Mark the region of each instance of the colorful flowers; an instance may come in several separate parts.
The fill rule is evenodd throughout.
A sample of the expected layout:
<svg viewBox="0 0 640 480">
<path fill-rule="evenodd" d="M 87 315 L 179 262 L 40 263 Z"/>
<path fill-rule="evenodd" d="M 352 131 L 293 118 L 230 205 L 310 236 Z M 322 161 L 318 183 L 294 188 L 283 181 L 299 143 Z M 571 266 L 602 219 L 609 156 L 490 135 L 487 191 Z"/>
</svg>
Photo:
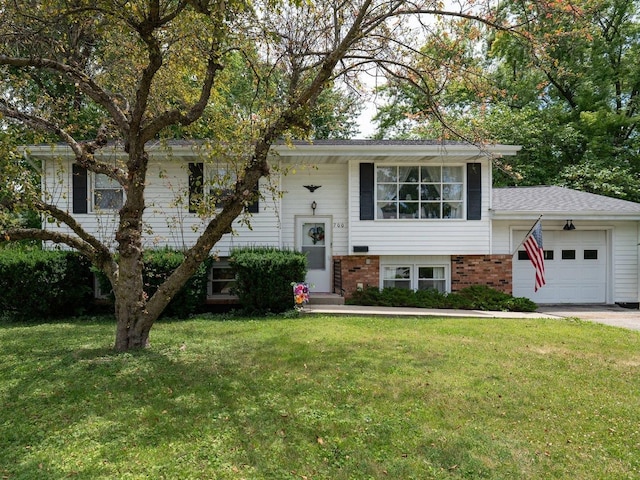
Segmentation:
<svg viewBox="0 0 640 480">
<path fill-rule="evenodd" d="M 301 307 L 303 303 L 308 303 L 309 299 L 309 288 L 308 284 L 304 283 L 293 283 L 293 293 L 296 307 Z"/>
</svg>

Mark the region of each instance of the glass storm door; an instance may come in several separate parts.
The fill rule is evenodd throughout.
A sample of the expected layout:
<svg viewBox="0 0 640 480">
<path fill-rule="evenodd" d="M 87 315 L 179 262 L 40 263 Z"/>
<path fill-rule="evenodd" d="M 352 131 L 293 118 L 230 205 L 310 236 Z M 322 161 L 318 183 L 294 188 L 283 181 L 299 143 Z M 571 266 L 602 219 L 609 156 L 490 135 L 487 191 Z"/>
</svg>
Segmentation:
<svg viewBox="0 0 640 480">
<path fill-rule="evenodd" d="M 322 292 L 331 292 L 331 276 L 330 278 L 331 267 L 330 263 L 331 257 L 331 240 L 330 236 L 331 218 L 316 217 L 306 217 L 298 218 L 296 222 L 297 231 L 296 236 L 297 237 L 296 248 L 307 256 L 308 268 L 307 276 L 305 280 L 309 285 L 311 291 Z"/>
</svg>

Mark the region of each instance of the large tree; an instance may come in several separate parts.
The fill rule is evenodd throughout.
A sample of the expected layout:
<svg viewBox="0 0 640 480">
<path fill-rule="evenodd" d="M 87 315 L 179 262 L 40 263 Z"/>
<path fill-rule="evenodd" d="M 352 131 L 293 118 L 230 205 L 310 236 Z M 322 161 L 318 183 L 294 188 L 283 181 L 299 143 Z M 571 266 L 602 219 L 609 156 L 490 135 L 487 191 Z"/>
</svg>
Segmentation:
<svg viewBox="0 0 640 480">
<path fill-rule="evenodd" d="M 442 15 L 436 3 L 378 0 L 334 1 L 154 0 L 1 0 L 0 7 L 0 70 L 2 77 L 0 112 L 6 121 L 16 122 L 43 133 L 43 139 L 66 142 L 80 167 L 108 176 L 121 185 L 126 193 L 115 235 L 116 251 L 87 232 L 73 216 L 26 188 L 11 189 L 12 197 L 2 204 L 8 208 L 22 203 L 69 227 L 69 234 L 37 229 L 10 228 L 2 232 L 5 239 L 17 240 L 27 238 L 65 244 L 85 254 L 109 278 L 115 297 L 116 334 L 115 347 L 118 351 L 147 346 L 151 327 L 168 303 L 253 198 L 258 179 L 271 173 L 268 156 L 271 145 L 283 137 L 313 135 L 313 115 L 321 117 L 323 94 L 340 79 L 346 86 L 359 69 L 374 63 L 399 73 L 412 43 L 403 41 L 408 16 Z M 213 148 L 239 160 L 238 177 L 230 184 L 222 207 L 210 218 L 197 241 L 185 253 L 184 261 L 149 299 L 142 282 L 143 224 L 146 178 L 149 161 L 148 141 L 177 136 L 207 136 Z M 102 162 L 98 154 L 109 141 L 120 142 L 126 159 L 116 166 Z M 15 182 L 15 174 L 9 171 L 6 180 Z"/>
<path fill-rule="evenodd" d="M 423 47 L 423 52 L 429 52 L 430 63 L 425 66 L 425 55 L 418 57 L 415 64 L 417 69 L 438 67 L 439 75 L 452 71 L 444 68 L 451 64 L 464 65 L 445 86 L 432 80 L 431 89 L 439 93 L 429 98 L 417 93 L 416 88 L 400 83 L 392 83 L 388 91 L 391 101 L 379 114 L 381 135 L 427 136 L 459 134 L 471 138 L 482 138 L 523 145 L 521 153 L 512 159 L 508 176 L 497 171 L 496 181 L 503 184 L 558 184 L 640 202 L 640 137 L 638 133 L 640 81 L 640 71 L 636 67 L 640 46 L 640 24 L 638 20 L 638 2 L 631 0 L 592 0 L 564 1 L 510 0 L 502 2 L 497 14 L 521 26 L 516 36 L 509 32 L 478 29 L 478 25 L 458 21 L 441 24 L 442 34 L 429 40 Z"/>
</svg>

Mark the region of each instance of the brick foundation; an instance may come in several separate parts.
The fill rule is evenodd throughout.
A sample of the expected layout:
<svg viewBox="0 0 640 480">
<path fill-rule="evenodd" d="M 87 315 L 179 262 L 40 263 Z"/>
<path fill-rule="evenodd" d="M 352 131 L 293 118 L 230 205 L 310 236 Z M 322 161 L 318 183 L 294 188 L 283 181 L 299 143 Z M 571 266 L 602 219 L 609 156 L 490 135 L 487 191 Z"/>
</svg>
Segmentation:
<svg viewBox="0 0 640 480">
<path fill-rule="evenodd" d="M 451 257 L 451 291 L 455 292 L 472 285 L 485 285 L 508 294 L 512 294 L 512 257 L 508 255 L 460 255 Z M 373 286 L 377 288 L 380 284 L 380 260 L 378 256 L 364 255 L 353 255 L 349 256 L 333 256 L 334 269 L 339 269 L 338 275 L 341 279 L 341 291 L 334 287 L 334 293 L 341 293 L 348 299 L 358 288 L 359 283 L 365 288 Z"/>
<path fill-rule="evenodd" d="M 342 293 L 348 299 L 358 288 L 358 284 L 362 284 L 362 288 L 373 287 L 379 287 L 380 267 L 380 260 L 378 256 L 360 255 L 355 255 L 351 256 L 333 256 L 334 268 L 340 268 L 342 292 L 335 290 L 335 293 Z"/>
<path fill-rule="evenodd" d="M 458 291 L 466 287 L 474 285 L 485 285 L 508 294 L 512 294 L 512 256 L 508 255 L 461 255 L 451 257 L 451 288 L 452 292 Z"/>
</svg>

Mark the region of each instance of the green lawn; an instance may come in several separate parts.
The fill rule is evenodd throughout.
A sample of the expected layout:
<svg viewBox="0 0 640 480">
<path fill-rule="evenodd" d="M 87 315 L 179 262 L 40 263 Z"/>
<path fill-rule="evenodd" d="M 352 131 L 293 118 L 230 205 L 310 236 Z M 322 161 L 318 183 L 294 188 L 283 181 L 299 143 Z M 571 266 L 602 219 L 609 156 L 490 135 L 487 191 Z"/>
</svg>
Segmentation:
<svg viewBox="0 0 640 480">
<path fill-rule="evenodd" d="M 428 318 L 413 319 L 310 316 L 290 319 L 223 321 L 208 318 L 156 324 L 150 350 L 119 355 L 110 349 L 115 326 L 106 320 L 35 325 L 0 324 L 0 479 L 422 479 L 640 479 L 640 333 L 577 321 Z"/>
</svg>

